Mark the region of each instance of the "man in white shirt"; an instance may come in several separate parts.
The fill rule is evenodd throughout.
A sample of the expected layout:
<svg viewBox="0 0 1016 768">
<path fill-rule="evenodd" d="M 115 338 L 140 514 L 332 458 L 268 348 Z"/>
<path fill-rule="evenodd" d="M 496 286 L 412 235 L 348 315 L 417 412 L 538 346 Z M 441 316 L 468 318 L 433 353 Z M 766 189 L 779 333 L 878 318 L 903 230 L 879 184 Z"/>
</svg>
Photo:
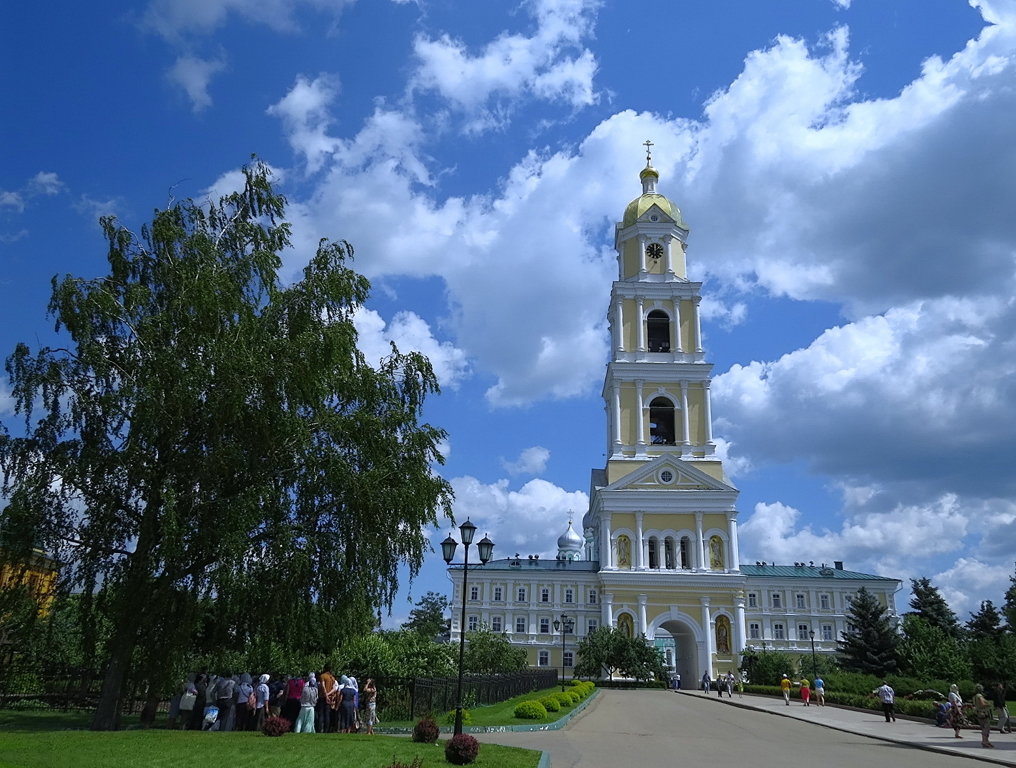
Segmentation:
<svg viewBox="0 0 1016 768">
<path fill-rule="evenodd" d="M 885 681 L 882 685 L 873 692 L 881 700 L 886 723 L 896 721 L 894 713 L 894 705 L 895 693 L 892 687 Z"/>
</svg>

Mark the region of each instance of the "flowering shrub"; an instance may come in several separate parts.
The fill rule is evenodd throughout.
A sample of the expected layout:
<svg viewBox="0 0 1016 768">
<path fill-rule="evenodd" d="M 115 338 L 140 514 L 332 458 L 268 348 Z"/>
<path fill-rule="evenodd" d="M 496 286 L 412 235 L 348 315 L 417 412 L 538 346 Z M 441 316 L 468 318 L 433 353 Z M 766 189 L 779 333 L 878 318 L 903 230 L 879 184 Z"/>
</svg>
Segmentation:
<svg viewBox="0 0 1016 768">
<path fill-rule="evenodd" d="M 521 719 L 541 719 L 547 717 L 547 710 L 539 701 L 533 700 L 525 700 L 516 705 L 514 712 L 515 717 Z"/>
<path fill-rule="evenodd" d="M 423 717 L 414 727 L 412 737 L 413 741 L 419 743 L 434 743 L 437 739 L 440 733 L 439 728 L 435 720 L 430 717 Z"/>
<path fill-rule="evenodd" d="M 445 750 L 445 756 L 447 761 L 456 765 L 464 765 L 474 762 L 478 754 L 479 748 L 479 744 L 475 738 L 467 734 L 459 734 L 454 736 L 446 745 Z"/>
<path fill-rule="evenodd" d="M 262 726 L 262 733 L 267 736 L 281 736 L 289 732 L 292 727 L 292 723 L 287 719 L 277 716 L 273 716 L 266 719 Z"/>
</svg>

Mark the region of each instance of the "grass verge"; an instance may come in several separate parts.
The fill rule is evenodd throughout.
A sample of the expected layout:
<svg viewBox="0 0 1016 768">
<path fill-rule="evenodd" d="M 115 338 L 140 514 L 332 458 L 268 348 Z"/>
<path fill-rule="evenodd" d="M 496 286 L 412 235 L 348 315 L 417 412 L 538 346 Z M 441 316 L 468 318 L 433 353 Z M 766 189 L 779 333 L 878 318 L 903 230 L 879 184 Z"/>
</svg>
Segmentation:
<svg viewBox="0 0 1016 768">
<path fill-rule="evenodd" d="M 548 713 L 547 717 L 540 719 L 522 719 L 514 717 L 514 710 L 517 704 L 525 700 L 538 699 L 561 691 L 560 686 L 532 692 L 495 704 L 478 707 L 469 710 L 472 719 L 466 726 L 492 726 L 537 725 L 551 723 L 571 713 L 578 704 L 571 706 L 562 706 L 559 712 Z M 415 721 L 394 721 L 381 723 L 381 728 L 397 728 L 410 729 L 415 725 Z M 451 725 L 446 719 L 447 713 L 442 712 L 435 715 L 439 725 L 443 727 Z"/>
</svg>

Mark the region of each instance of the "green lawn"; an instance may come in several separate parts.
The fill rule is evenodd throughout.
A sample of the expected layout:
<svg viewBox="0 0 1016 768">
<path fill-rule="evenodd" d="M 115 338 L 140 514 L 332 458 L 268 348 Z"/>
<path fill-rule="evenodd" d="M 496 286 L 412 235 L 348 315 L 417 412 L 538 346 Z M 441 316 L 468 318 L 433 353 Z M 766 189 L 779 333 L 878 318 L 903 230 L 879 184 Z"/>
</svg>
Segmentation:
<svg viewBox="0 0 1016 768">
<path fill-rule="evenodd" d="M 212 733 L 171 731 L 156 729 L 104 733 L 85 731 L 8 731 L 0 725 L 0 768 L 178 768 L 183 765 L 231 766 L 235 765 L 268 766 L 272 768 L 303 768 L 323 764 L 331 768 L 383 768 L 396 759 L 408 764 L 419 755 L 425 766 L 446 766 L 442 741 L 435 745 L 416 744 L 406 738 L 353 734 L 305 735 L 292 733 L 275 739 L 252 733 Z M 539 752 L 483 743 L 474 766 L 478 768 L 536 768 Z"/>
<path fill-rule="evenodd" d="M 492 726 L 535 725 L 551 723 L 567 715 L 575 709 L 579 704 L 569 707 L 562 706 L 560 711 L 548 713 L 548 717 L 541 719 L 521 719 L 514 717 L 514 707 L 523 700 L 538 699 L 561 691 L 559 686 L 550 688 L 522 695 L 494 705 L 479 706 L 469 710 L 472 719 L 466 726 Z M 380 728 L 413 728 L 414 721 L 392 721 L 382 723 Z M 445 713 L 441 713 L 437 721 L 442 727 L 450 725 L 445 719 Z"/>
</svg>

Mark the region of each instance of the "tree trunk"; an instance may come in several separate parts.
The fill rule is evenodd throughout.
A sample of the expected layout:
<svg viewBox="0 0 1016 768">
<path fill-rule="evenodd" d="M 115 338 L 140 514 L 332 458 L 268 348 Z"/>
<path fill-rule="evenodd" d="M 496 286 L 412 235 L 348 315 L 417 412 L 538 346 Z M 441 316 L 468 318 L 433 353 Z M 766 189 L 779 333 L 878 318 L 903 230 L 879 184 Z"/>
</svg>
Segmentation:
<svg viewBox="0 0 1016 768">
<path fill-rule="evenodd" d="M 120 629 L 115 651 L 111 654 L 110 661 L 105 673 L 101 694 L 90 728 L 97 731 L 119 730 L 123 690 L 126 678 L 132 648 L 130 644 L 122 641 L 124 632 Z"/>
</svg>

